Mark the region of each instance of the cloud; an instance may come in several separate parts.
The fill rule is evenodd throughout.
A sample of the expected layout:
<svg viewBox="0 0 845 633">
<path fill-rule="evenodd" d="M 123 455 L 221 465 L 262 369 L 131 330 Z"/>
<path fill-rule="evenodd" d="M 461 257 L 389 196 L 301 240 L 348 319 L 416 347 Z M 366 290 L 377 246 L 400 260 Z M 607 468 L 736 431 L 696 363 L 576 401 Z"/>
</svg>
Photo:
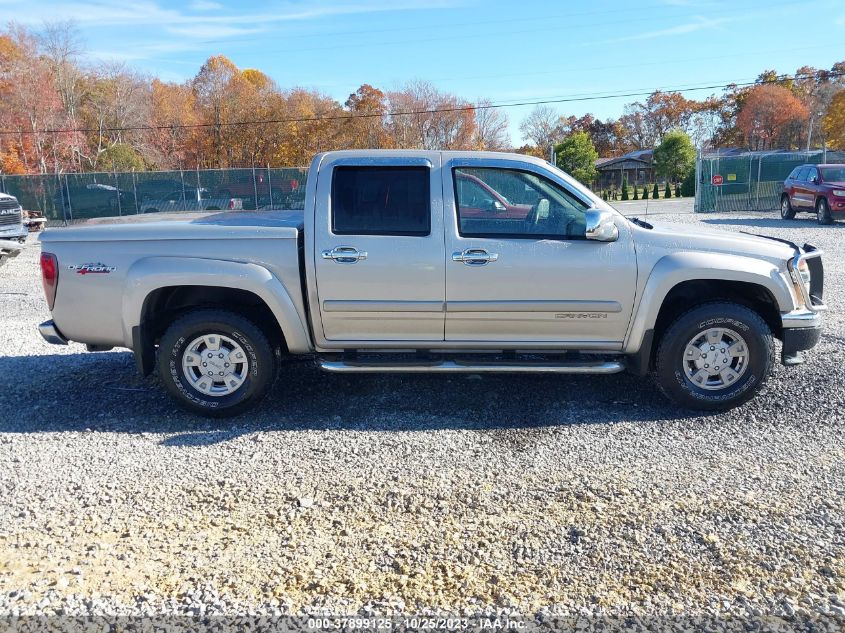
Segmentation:
<svg viewBox="0 0 845 633">
<path fill-rule="evenodd" d="M 342 15 L 363 14 L 397 11 L 443 9 L 461 5 L 469 0 L 393 0 L 387 3 L 379 0 L 311 0 L 305 4 L 297 0 L 268 0 L 260 8 L 246 9 L 238 3 L 225 4 L 216 0 L 192 0 L 184 10 L 174 8 L 165 0 L 135 0 L 131 3 L 119 0 L 0 0 L 5 12 L 13 15 L 16 22 L 39 30 L 45 21 L 73 21 L 83 30 L 98 33 L 107 32 L 122 38 L 122 44 L 117 50 L 97 50 L 97 56 L 119 60 L 145 60 L 163 54 L 204 50 L 211 44 L 219 45 L 238 37 L 245 37 L 270 30 L 286 22 L 299 22 Z M 131 37 L 125 37 L 120 34 L 122 28 L 131 29 Z M 91 61 L 97 60 L 91 52 L 84 56 Z"/>
<path fill-rule="evenodd" d="M 202 40 L 211 39 L 220 39 L 257 33 L 264 29 L 257 29 L 242 28 L 218 24 L 200 24 L 202 23 L 180 26 L 171 26 L 165 27 L 168 32 L 183 37 Z"/>
<path fill-rule="evenodd" d="M 629 41 L 645 40 L 669 36 L 687 34 L 702 30 L 714 28 L 732 20 L 726 17 L 713 19 L 702 16 L 695 16 L 693 20 L 689 22 L 671 27 L 638 34 L 604 41 L 603 43 L 617 43 Z"/>
</svg>

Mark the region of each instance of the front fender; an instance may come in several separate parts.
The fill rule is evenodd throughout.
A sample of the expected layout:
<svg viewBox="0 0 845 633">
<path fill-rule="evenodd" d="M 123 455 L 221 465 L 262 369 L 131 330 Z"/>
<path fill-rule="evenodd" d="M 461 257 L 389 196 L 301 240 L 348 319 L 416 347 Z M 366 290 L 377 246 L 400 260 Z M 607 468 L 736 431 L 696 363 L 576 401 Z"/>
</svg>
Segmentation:
<svg viewBox="0 0 845 633">
<path fill-rule="evenodd" d="M 268 269 L 256 264 L 196 258 L 166 257 L 148 257 L 135 262 L 127 272 L 122 305 L 122 316 L 124 340 L 127 347 L 133 348 L 133 328 L 140 326 L 144 302 L 151 292 L 165 287 L 184 286 L 208 286 L 237 289 L 253 293 L 263 300 L 276 317 L 290 353 L 308 353 L 311 348 L 307 327 L 298 313 L 287 289 Z"/>
<path fill-rule="evenodd" d="M 694 252 L 678 252 L 661 257 L 653 268 L 637 303 L 634 314 L 623 348 L 624 353 L 633 354 L 639 350 L 646 332 L 653 329 L 664 300 L 671 290 L 681 282 L 697 280 L 722 280 L 752 283 L 763 287 L 769 291 L 782 311 L 790 311 L 795 307 L 789 284 L 777 266 L 766 260 L 731 254 Z"/>
</svg>

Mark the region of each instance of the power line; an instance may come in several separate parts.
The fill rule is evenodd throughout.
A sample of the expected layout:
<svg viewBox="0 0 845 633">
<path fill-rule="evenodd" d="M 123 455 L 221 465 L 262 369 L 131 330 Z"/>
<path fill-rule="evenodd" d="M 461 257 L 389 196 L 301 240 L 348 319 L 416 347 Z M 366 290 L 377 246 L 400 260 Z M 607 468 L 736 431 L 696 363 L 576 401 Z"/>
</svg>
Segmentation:
<svg viewBox="0 0 845 633">
<path fill-rule="evenodd" d="M 380 113 L 348 113 L 335 115 L 235 121 L 215 123 L 204 123 L 146 126 L 137 126 L 32 130 L 0 130 L 0 136 L 19 135 L 109 132 L 153 131 L 258 125 L 271 125 L 287 123 L 298 123 L 409 116 L 482 110 L 603 100 L 611 99 L 648 96 L 656 92 L 661 92 L 670 94 L 693 91 L 723 89 L 734 87 L 744 87 L 815 78 L 815 74 L 797 74 L 793 75 L 780 75 L 773 79 L 737 82 L 733 81 L 724 83 L 693 87 L 678 87 L 659 90 L 635 91 L 612 93 L 586 94 L 579 96 L 533 100 L 517 102 L 483 104 L 468 104 L 461 106 Z M 845 72 L 835 72 L 825 71 L 825 76 L 829 79 L 845 76 Z"/>
</svg>

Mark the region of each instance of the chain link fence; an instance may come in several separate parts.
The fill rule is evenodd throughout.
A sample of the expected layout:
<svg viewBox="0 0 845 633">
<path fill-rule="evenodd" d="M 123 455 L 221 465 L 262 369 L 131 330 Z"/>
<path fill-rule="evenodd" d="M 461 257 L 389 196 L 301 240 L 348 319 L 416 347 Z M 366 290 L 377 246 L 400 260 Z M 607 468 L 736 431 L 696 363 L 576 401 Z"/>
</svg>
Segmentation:
<svg viewBox="0 0 845 633">
<path fill-rule="evenodd" d="M 822 150 L 803 152 L 774 151 L 766 152 L 746 152 L 729 150 L 718 153 L 699 155 L 696 165 L 695 212 L 766 211 L 779 209 L 784 181 L 795 167 L 803 164 L 838 163 L 845 162 L 845 153 Z"/>
<path fill-rule="evenodd" d="M 24 209 L 43 213 L 50 223 L 65 223 L 93 218 L 129 215 L 154 212 L 241 209 L 303 209 L 307 168 L 268 168 L 144 172 L 84 173 L 16 176 L 0 174 L 0 191 L 15 196 Z"/>
</svg>

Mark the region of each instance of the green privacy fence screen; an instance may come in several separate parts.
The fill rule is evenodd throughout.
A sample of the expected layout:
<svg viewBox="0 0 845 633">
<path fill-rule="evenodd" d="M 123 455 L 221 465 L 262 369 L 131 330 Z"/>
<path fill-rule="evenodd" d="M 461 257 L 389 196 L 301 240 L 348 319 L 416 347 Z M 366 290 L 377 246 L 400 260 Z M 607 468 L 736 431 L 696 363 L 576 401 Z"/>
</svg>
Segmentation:
<svg viewBox="0 0 845 633">
<path fill-rule="evenodd" d="M 722 152 L 700 155 L 696 164 L 695 210 L 699 212 L 764 211 L 779 209 L 783 183 L 794 167 L 809 163 L 845 163 L 845 153 L 821 150 L 806 152 L 773 151 L 769 152 L 740 152 L 733 149 Z"/>
<path fill-rule="evenodd" d="M 145 212 L 170 210 L 187 211 L 203 208 L 225 209 L 229 200 L 235 200 L 242 209 L 303 209 L 307 168 L 248 168 L 244 169 L 64 174 L 14 176 L 0 174 L 0 191 L 16 196 L 24 209 L 41 211 L 52 223 L 93 218 L 132 215 Z M 213 201 L 210 207 L 206 201 Z"/>
</svg>

